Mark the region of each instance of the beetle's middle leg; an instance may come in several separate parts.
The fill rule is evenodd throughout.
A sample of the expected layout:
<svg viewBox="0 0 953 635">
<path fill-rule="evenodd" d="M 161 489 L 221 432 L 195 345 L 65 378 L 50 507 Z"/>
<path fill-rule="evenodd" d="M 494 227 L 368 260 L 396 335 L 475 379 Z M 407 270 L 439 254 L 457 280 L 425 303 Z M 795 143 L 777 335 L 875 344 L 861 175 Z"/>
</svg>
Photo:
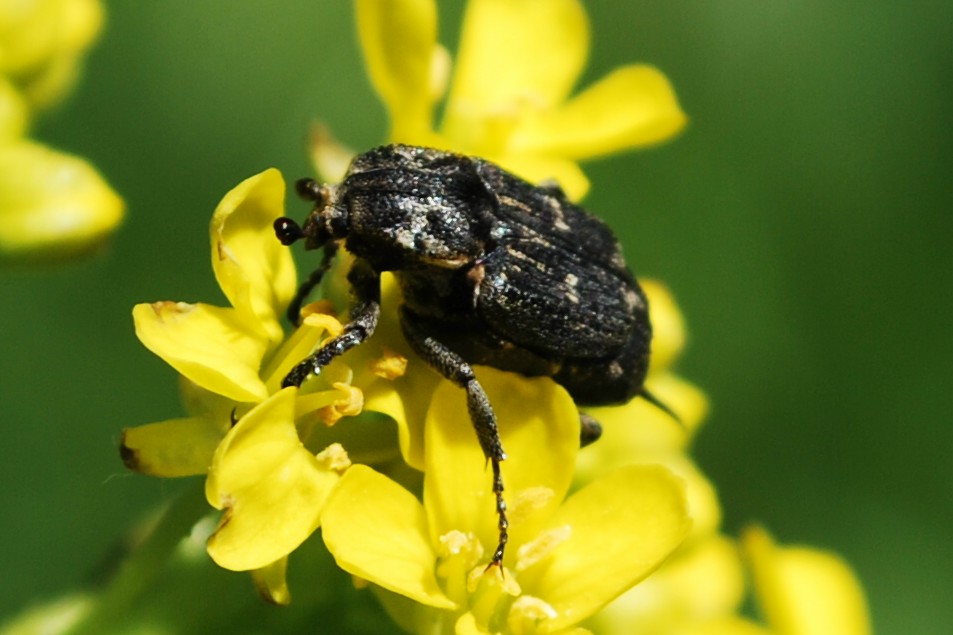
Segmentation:
<svg viewBox="0 0 953 635">
<path fill-rule="evenodd" d="M 458 354 L 431 336 L 423 332 L 417 324 L 412 313 L 401 307 L 400 322 L 404 335 L 412 349 L 441 375 L 466 391 L 469 416 L 476 432 L 482 451 L 491 465 L 493 474 L 493 490 L 496 500 L 496 510 L 498 517 L 498 543 L 489 566 L 501 566 L 508 537 L 508 524 L 505 501 L 503 495 L 504 488 L 499 464 L 506 458 L 501 442 L 495 414 L 485 392 L 473 373 L 472 367 Z"/>
</svg>

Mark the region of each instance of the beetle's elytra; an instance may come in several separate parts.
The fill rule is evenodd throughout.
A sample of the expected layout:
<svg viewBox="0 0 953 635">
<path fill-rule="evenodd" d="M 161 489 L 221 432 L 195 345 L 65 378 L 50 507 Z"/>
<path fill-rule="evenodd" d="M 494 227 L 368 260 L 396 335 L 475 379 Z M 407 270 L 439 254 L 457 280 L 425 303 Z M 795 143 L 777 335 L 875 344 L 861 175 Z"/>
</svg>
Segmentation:
<svg viewBox="0 0 953 635">
<path fill-rule="evenodd" d="M 499 525 L 499 543 L 489 566 L 501 565 L 508 534 L 500 466 L 505 457 L 494 412 L 470 365 L 483 364 L 529 376 L 552 376 L 581 406 L 622 403 L 638 395 L 649 397 L 642 387 L 648 365 L 651 333 L 645 296 L 627 266 L 616 238 L 603 222 L 569 201 L 559 187 L 535 186 L 482 159 L 416 146 L 388 145 L 357 155 L 340 185 L 320 185 L 310 179 L 298 182 L 298 193 L 316 204 L 302 227 L 286 217 L 275 221 L 276 236 L 287 245 L 304 238 L 306 249 L 324 249 L 323 262 L 300 288 L 289 309 L 289 319 L 297 324 L 302 303 L 327 270 L 340 244 L 356 257 L 348 276 L 355 299 L 345 331 L 297 365 L 284 380 L 284 386 L 298 386 L 337 356 L 372 336 L 380 313 L 380 273 L 393 271 L 401 289 L 400 323 L 407 342 L 434 370 L 466 391 L 471 418 L 482 450 L 491 464 Z M 583 435 L 598 436 L 598 424 L 583 416 Z"/>
</svg>

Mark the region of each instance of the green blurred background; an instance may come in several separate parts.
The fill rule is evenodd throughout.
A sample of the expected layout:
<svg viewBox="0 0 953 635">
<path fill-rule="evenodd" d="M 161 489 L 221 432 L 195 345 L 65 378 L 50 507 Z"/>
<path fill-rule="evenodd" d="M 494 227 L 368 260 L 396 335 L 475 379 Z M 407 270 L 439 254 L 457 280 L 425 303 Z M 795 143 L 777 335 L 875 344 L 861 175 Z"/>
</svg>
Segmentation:
<svg viewBox="0 0 953 635">
<path fill-rule="evenodd" d="M 781 540 L 831 548 L 850 560 L 866 586 L 877 633 L 945 633 L 953 622 L 953 460 L 951 364 L 953 291 L 953 130 L 953 2 L 933 0 L 673 2 L 589 2 L 593 34 L 592 58 L 584 84 L 627 61 L 650 61 L 670 76 L 692 121 L 682 137 L 665 146 L 588 165 L 593 187 L 586 204 L 615 226 L 638 273 L 666 280 L 679 300 L 691 329 L 691 342 L 680 369 L 710 394 L 713 414 L 697 441 L 695 455 L 721 492 L 729 532 L 757 519 Z M 385 120 L 362 72 L 349 2 L 244 2 L 168 0 L 160 3 L 108 1 L 109 24 L 72 99 L 39 123 L 35 136 L 57 147 L 89 157 L 128 202 L 129 217 L 107 250 L 86 263 L 0 272 L 0 399 L 5 447 L 0 469 L 1 616 L 85 581 L 128 526 L 181 485 L 125 473 L 115 451 L 121 427 L 180 415 L 174 373 L 137 343 L 129 314 L 133 303 L 164 299 L 222 302 L 209 268 L 207 222 L 218 199 L 242 178 L 274 165 L 291 177 L 310 174 L 303 143 L 309 122 L 320 117 L 356 149 L 382 142 Z M 454 44 L 461 6 L 447 2 L 442 8 L 442 42 Z M 237 579 L 250 604 L 257 602 L 244 576 L 224 573 L 215 580 Z M 304 215 L 307 206 L 292 202 L 291 215 Z"/>
</svg>

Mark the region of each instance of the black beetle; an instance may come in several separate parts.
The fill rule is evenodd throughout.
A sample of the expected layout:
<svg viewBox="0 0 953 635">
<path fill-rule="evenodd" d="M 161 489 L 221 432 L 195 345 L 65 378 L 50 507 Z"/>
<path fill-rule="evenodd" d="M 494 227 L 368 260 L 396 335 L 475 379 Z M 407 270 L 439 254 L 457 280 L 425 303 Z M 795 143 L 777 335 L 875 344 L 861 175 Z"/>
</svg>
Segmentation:
<svg viewBox="0 0 953 635">
<path fill-rule="evenodd" d="M 482 450 L 492 466 L 500 540 L 489 566 L 501 565 L 508 534 L 499 462 L 505 459 L 493 410 L 470 365 L 482 364 L 531 376 L 552 376 L 581 406 L 621 403 L 640 395 L 659 405 L 642 387 L 649 361 L 651 330 L 645 296 L 625 263 L 618 240 L 603 222 L 572 203 L 557 186 L 535 186 L 484 160 L 429 148 L 389 144 L 356 156 L 342 184 L 323 186 L 308 178 L 297 183 L 298 194 L 316 204 L 302 227 L 286 217 L 275 221 L 275 232 L 285 246 L 304 238 L 306 249 L 325 249 L 322 263 L 299 290 L 289 309 L 289 319 L 297 324 L 302 303 L 328 269 L 340 242 L 356 257 L 348 276 L 355 298 L 344 332 L 297 365 L 284 380 L 284 386 L 298 386 L 337 356 L 372 336 L 380 314 L 380 273 L 394 272 L 404 299 L 398 313 L 405 338 L 415 352 L 444 377 L 467 391 L 469 412 Z M 584 442 L 599 436 L 598 423 L 582 416 Z"/>
</svg>

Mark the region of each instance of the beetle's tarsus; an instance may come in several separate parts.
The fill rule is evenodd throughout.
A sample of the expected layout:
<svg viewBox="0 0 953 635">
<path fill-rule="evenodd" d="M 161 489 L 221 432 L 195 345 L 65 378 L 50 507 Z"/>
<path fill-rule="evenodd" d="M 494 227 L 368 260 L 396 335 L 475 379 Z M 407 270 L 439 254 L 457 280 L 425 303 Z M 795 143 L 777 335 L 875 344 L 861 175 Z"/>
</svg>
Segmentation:
<svg viewBox="0 0 953 635">
<path fill-rule="evenodd" d="M 508 541 L 508 520 L 506 514 L 506 505 L 503 495 L 503 483 L 500 468 L 500 461 L 491 457 L 491 461 L 493 472 L 493 489 L 496 499 L 496 509 L 498 517 L 498 543 L 488 568 L 494 566 L 499 566 L 502 574 L 503 568 L 502 564 L 506 545 Z"/>
</svg>

